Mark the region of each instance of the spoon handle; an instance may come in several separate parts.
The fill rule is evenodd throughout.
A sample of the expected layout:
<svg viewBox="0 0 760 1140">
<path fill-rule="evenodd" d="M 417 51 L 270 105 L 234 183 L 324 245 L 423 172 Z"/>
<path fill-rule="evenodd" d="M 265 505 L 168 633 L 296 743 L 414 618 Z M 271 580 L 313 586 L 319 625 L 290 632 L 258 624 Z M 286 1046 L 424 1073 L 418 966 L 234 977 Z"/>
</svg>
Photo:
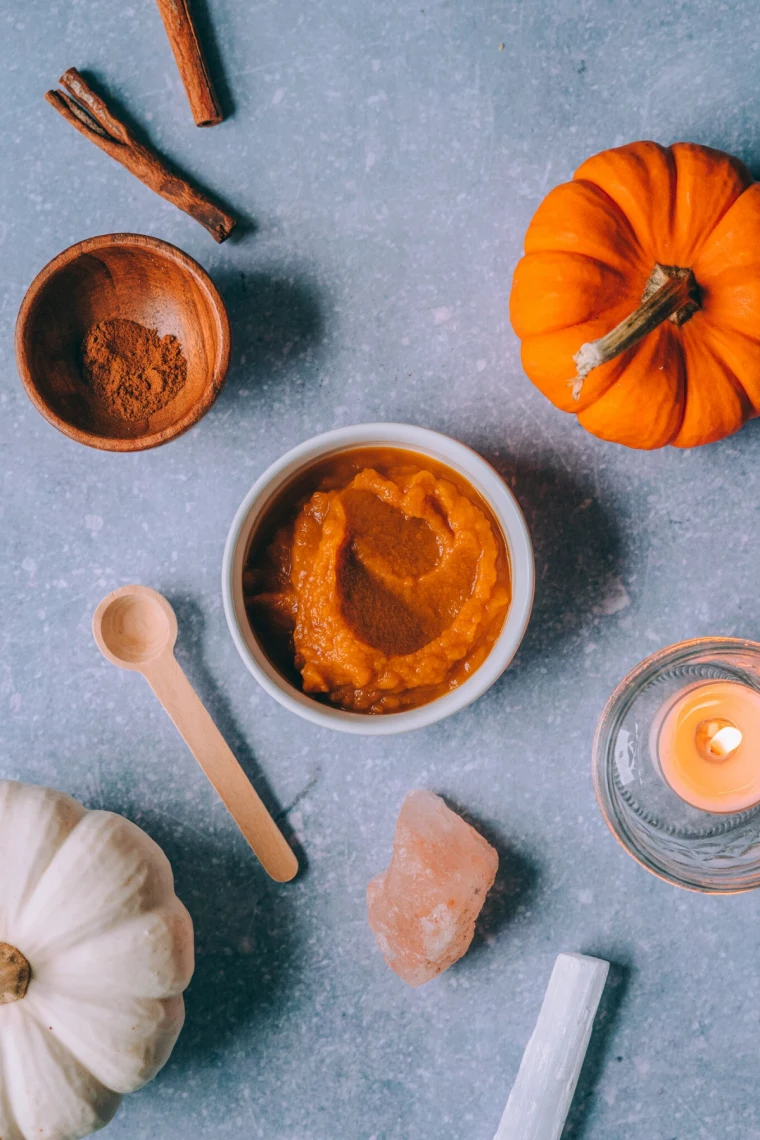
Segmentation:
<svg viewBox="0 0 760 1140">
<path fill-rule="evenodd" d="M 278 882 L 290 881 L 298 872 L 298 863 L 296 857 L 205 708 L 173 654 L 164 655 L 143 670 L 146 679 L 230 813 L 267 873 Z"/>
</svg>

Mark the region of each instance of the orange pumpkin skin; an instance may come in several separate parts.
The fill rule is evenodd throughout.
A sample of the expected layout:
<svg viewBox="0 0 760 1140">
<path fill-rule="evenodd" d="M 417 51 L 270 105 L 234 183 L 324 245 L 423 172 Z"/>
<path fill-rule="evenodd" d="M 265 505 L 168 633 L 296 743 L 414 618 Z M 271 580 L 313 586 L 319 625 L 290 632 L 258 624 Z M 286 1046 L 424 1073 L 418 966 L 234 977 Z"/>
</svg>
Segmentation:
<svg viewBox="0 0 760 1140">
<path fill-rule="evenodd" d="M 583 163 L 570 182 L 558 186 L 542 201 L 525 235 L 525 253 L 515 269 L 510 304 L 511 325 L 522 342 L 522 365 L 532 381 L 559 409 L 576 413 L 581 424 L 597 437 L 636 448 L 691 447 L 719 440 L 738 430 L 751 417 L 760 413 L 760 187 L 740 161 L 722 152 L 690 143 L 678 143 L 666 148 L 648 140 L 604 151 Z M 646 283 L 656 263 L 692 269 L 699 291 L 701 308 L 680 327 L 666 320 L 636 345 L 588 373 L 577 402 L 568 383 L 575 374 L 574 354 L 582 345 L 607 333 L 639 306 Z"/>
</svg>

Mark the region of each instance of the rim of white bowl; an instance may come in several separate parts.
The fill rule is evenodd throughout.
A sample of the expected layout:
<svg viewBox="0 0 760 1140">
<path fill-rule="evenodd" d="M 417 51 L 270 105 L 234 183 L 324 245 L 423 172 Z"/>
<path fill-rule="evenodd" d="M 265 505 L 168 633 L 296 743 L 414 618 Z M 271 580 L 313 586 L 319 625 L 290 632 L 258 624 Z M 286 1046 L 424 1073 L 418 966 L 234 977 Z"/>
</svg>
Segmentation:
<svg viewBox="0 0 760 1140">
<path fill-rule="evenodd" d="M 285 453 L 265 470 L 247 493 L 235 515 L 226 541 L 222 570 L 222 590 L 224 610 L 232 638 L 246 666 L 264 690 L 287 709 L 316 725 L 354 734 L 384 736 L 424 728 L 460 711 L 481 696 L 501 675 L 512 660 L 524 636 L 532 609 L 535 579 L 532 543 L 525 519 L 513 493 L 493 467 L 470 447 L 442 433 L 408 424 L 378 422 L 337 428 L 308 439 Z M 459 473 L 485 498 L 500 526 L 509 552 L 512 581 L 512 597 L 503 628 L 486 659 L 464 683 L 435 700 L 413 709 L 381 715 L 348 712 L 319 703 L 290 684 L 271 663 L 256 640 L 244 609 L 242 578 L 252 532 L 276 494 L 298 473 L 320 459 L 342 451 L 372 446 L 401 448 L 426 455 Z"/>
</svg>

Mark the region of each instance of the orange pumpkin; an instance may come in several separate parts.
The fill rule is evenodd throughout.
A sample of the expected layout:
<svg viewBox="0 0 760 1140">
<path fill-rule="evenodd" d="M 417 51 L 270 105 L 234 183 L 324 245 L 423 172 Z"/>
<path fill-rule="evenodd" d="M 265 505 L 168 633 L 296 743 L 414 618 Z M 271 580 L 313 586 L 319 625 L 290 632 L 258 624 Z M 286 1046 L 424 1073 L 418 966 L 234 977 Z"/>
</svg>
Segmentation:
<svg viewBox="0 0 760 1140">
<path fill-rule="evenodd" d="M 734 432 L 760 411 L 760 187 L 739 159 L 697 144 L 679 143 L 666 148 L 645 140 L 602 152 L 584 162 L 571 181 L 553 189 L 541 203 L 527 230 L 524 256 L 515 269 L 510 305 L 513 328 L 522 341 L 522 365 L 533 383 L 560 409 L 576 413 L 581 424 L 594 435 L 635 448 L 652 449 L 668 444 L 686 448 L 716 441 Z"/>
</svg>

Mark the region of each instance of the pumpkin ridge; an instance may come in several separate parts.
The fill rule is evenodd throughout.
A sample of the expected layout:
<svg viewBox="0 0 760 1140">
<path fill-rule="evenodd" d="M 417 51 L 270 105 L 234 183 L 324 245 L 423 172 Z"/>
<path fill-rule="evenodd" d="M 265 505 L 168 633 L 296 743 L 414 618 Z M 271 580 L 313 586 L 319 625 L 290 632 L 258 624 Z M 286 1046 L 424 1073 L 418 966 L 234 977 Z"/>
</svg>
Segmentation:
<svg viewBox="0 0 760 1140">
<path fill-rule="evenodd" d="M 742 283 L 747 272 L 753 273 L 756 277 L 760 277 L 760 250 L 757 261 L 745 263 L 740 266 L 730 264 L 725 266 L 720 272 L 705 276 L 705 284 L 700 287 L 708 302 L 703 307 L 704 311 L 712 316 L 710 301 L 714 295 L 729 284 Z M 721 313 L 721 320 L 725 321 L 726 315 Z M 760 340 L 760 322 L 758 328 L 758 337 Z"/>
<path fill-rule="evenodd" d="M 699 217 L 700 230 L 698 236 L 692 239 L 688 250 L 678 250 L 679 262 L 689 262 L 689 268 L 694 268 L 694 264 L 711 235 L 753 182 L 752 174 L 741 160 L 710 147 L 686 142 L 675 142 L 668 148 L 673 156 L 675 167 L 674 192 L 672 206 L 671 231 L 675 240 L 683 227 L 679 224 L 681 214 L 686 208 L 686 203 L 680 201 L 683 191 L 683 184 L 689 180 L 690 166 L 695 166 L 699 160 L 706 158 L 712 165 L 708 186 L 700 186 L 702 200 L 724 198 L 712 218 Z M 687 231 L 695 227 L 690 210 L 684 227 Z M 737 193 L 733 193 L 737 186 L 737 182 L 732 183 L 730 175 L 734 175 L 741 187 Z M 696 182 L 702 183 L 702 170 L 697 170 Z M 720 179 L 724 185 L 717 186 Z"/>
<path fill-rule="evenodd" d="M 667 322 L 655 329 L 646 340 L 628 350 L 629 360 L 612 386 L 578 415 L 579 422 L 588 430 L 605 440 L 642 450 L 652 450 L 672 442 L 681 429 L 685 406 L 685 384 L 686 364 L 681 342 L 681 334 Z"/>
<path fill-rule="evenodd" d="M 733 203 L 702 245 L 692 267 L 701 284 L 708 287 L 727 271 L 758 272 L 760 243 L 760 182 L 755 182 L 746 189 Z"/>
<path fill-rule="evenodd" d="M 122 922 L 127 915 L 149 911 L 173 896 L 173 876 L 166 856 L 148 835 L 126 818 L 106 811 L 92 810 L 84 815 L 57 850 L 27 901 L 19 918 L 19 931 L 24 933 L 31 951 L 43 959 L 50 953 L 56 954 L 91 937 L 92 932 Z M 114 879 L 113 888 L 120 895 L 98 900 L 95 910 L 92 903 L 77 916 L 69 910 L 65 929 L 59 923 L 53 931 L 46 923 L 44 937 L 30 938 L 27 926 L 38 927 L 52 896 L 58 897 L 61 892 L 54 885 L 64 870 L 70 877 L 73 869 L 75 879 L 79 871 L 86 877 L 88 867 L 100 877 L 118 869 L 118 884 Z M 72 888 L 69 880 L 64 890 Z"/>
<path fill-rule="evenodd" d="M 555 332 L 587 323 L 591 319 L 601 316 L 604 310 L 615 309 L 624 304 L 635 306 L 635 291 L 630 280 L 614 267 L 580 252 L 557 251 L 527 252 L 518 262 L 514 271 L 510 304 L 511 321 L 518 336 L 523 337 Z M 526 307 L 520 295 L 523 290 L 532 291 L 535 278 L 548 275 L 556 276 L 558 268 L 564 266 L 568 272 L 552 291 L 544 291 L 544 297 L 550 309 L 557 306 L 557 298 L 561 301 L 562 316 L 546 314 L 540 327 L 534 327 L 521 320 L 521 313 Z M 578 297 L 585 298 L 586 308 L 572 312 L 573 301 L 578 306 Z M 596 280 L 584 282 L 584 273 L 596 272 Z"/>
<path fill-rule="evenodd" d="M 605 393 L 620 377 L 633 350 L 629 350 L 592 372 L 587 380 L 579 400 L 574 400 L 567 384 L 567 369 L 560 366 L 547 367 L 547 356 L 552 364 L 558 354 L 571 360 L 573 350 L 584 338 L 583 334 L 573 336 L 571 345 L 565 345 L 566 337 L 577 329 L 588 329 L 591 321 L 552 333 L 544 333 L 522 338 L 521 347 L 521 360 L 524 369 L 536 387 L 562 411 L 578 414 Z M 606 330 L 599 329 L 600 335 Z"/>
<path fill-rule="evenodd" d="M 3 1071 L 9 1097 L 17 1108 L 14 1113 L 21 1136 L 43 1134 L 40 1125 L 52 1108 L 59 1114 L 55 1136 L 84 1135 L 110 1122 L 123 1097 L 104 1085 L 66 1049 L 49 1026 L 31 1013 L 31 1008 L 19 1007 L 20 1016 L 14 1028 L 15 1047 L 10 1054 L 6 1051 Z M 26 1092 L 31 1086 L 36 1095 L 30 1100 Z M 49 1123 L 46 1130 L 51 1135 Z"/>
<path fill-rule="evenodd" d="M 679 326 L 668 323 L 662 333 L 670 340 L 671 350 L 678 355 L 680 366 L 680 395 L 679 412 L 675 426 L 666 445 L 673 445 L 682 427 L 686 410 L 686 393 L 688 378 L 687 358 L 679 328 Z"/>
<path fill-rule="evenodd" d="M 37 982 L 40 987 L 50 987 L 75 999 L 87 997 L 94 1001 L 117 994 L 127 998 L 163 999 L 180 995 L 188 985 L 193 969 L 192 955 L 188 952 L 182 936 L 191 933 L 191 919 L 182 902 L 176 896 L 168 903 L 161 904 L 153 910 L 126 919 L 92 935 L 86 944 L 79 943 L 37 964 Z M 94 977 L 93 966 L 98 962 L 98 974 Z"/>
<path fill-rule="evenodd" d="M 5 1035 L 0 1031 L 0 1114 L 10 1127 L 10 1135 L 14 1136 L 14 1130 L 18 1135 L 22 1135 L 22 1131 L 12 1107 L 12 1101 L 7 1088 L 7 1083 L 5 1079 L 6 1067 L 6 1060 L 4 1052 Z"/>
<path fill-rule="evenodd" d="M 49 863 L 81 819 L 85 809 L 69 796 L 41 786 L 23 784 L 17 781 L 0 780 L 0 859 L 6 871 L 13 870 L 10 875 L 6 874 L 0 882 L 0 940 L 12 941 L 10 935 L 19 922 L 20 915 L 40 881 Z M 36 836 L 34 844 L 27 842 L 30 835 Z M 7 888 L 11 881 L 14 889 L 9 893 Z"/>
<path fill-rule="evenodd" d="M 645 250 L 638 236 L 634 230 L 629 217 L 623 209 L 602 186 L 585 177 L 581 178 L 573 177 L 572 181 L 577 184 L 589 186 L 604 199 L 609 208 L 618 215 L 620 221 L 627 232 L 626 237 L 634 248 L 640 252 L 642 260 L 641 268 L 645 272 L 652 259 L 650 252 Z"/>
<path fill-rule="evenodd" d="M 524 241 L 524 253 L 558 252 L 579 253 L 592 257 L 615 271 L 620 272 L 619 263 L 624 254 L 633 254 L 633 258 L 625 257 L 626 264 L 634 275 L 637 271 L 644 276 L 648 273 L 652 259 L 642 247 L 624 211 L 604 189 L 588 179 L 573 179 L 551 190 L 536 210 L 529 224 Z M 581 230 L 592 220 L 589 214 L 600 214 L 596 227 L 594 246 L 607 244 L 608 256 L 587 253 L 577 245 L 569 245 L 563 237 L 570 232 Z M 606 233 L 609 222 L 620 231 L 618 242 L 612 243 L 610 234 Z M 579 189 L 583 195 L 579 202 L 574 195 Z M 576 232 L 574 236 L 577 243 L 578 237 Z"/>
<path fill-rule="evenodd" d="M 720 367 L 727 380 L 734 388 L 741 402 L 745 416 L 745 421 L 753 415 L 753 402 L 745 386 L 725 356 L 719 343 L 715 343 L 718 337 L 713 338 L 718 330 L 709 327 L 705 330 L 709 334 L 701 337 L 701 351 L 710 357 L 716 365 Z M 688 389 L 688 369 L 687 371 L 687 391 Z"/>
<path fill-rule="evenodd" d="M 626 217 L 648 261 L 668 264 L 672 260 L 668 244 L 672 231 L 676 170 L 675 159 L 671 149 L 651 140 L 640 141 L 607 149 L 589 157 L 575 171 L 574 180 L 586 180 L 597 186 L 609 196 Z M 649 210 L 640 207 L 640 202 L 651 203 Z M 667 182 L 667 190 L 657 184 Z M 622 204 L 627 200 L 628 207 Z"/>
<path fill-rule="evenodd" d="M 60 1038 L 56 1030 L 53 1018 L 38 1007 L 41 1003 L 44 1007 L 44 997 L 40 1000 L 38 991 L 35 989 L 34 1000 L 29 1001 L 24 1008 L 24 1015 L 33 1022 L 43 1032 L 52 1036 L 58 1048 L 71 1055 L 93 1080 L 98 1080 L 94 1073 L 85 1065 L 79 1059 Z"/>
<path fill-rule="evenodd" d="M 48 1032 L 53 1025 L 53 1034 L 58 1045 L 75 1060 L 77 1064 L 105 1089 L 120 1096 L 136 1091 L 150 1080 L 167 1060 L 184 1021 L 184 1005 L 181 995 L 164 998 L 132 998 L 128 1004 L 122 998 L 112 1003 L 96 1000 L 81 1001 L 63 993 L 53 993 L 36 998 L 41 1008 L 30 1012 L 40 1026 Z M 123 1044 L 124 1032 L 131 1026 L 132 1041 L 126 1051 Z M 90 1033 L 82 1038 L 79 1028 L 79 1020 L 86 1020 Z"/>
<path fill-rule="evenodd" d="M 731 373 L 748 402 L 748 411 L 747 418 L 753 418 L 759 413 L 755 410 L 760 406 L 760 369 L 757 365 L 758 347 L 760 340 L 760 331 L 757 338 L 732 328 L 726 331 L 711 320 L 709 314 L 704 314 L 704 337 L 707 342 L 713 355 L 721 367 Z M 751 359 L 747 360 L 747 354 Z"/>
</svg>

